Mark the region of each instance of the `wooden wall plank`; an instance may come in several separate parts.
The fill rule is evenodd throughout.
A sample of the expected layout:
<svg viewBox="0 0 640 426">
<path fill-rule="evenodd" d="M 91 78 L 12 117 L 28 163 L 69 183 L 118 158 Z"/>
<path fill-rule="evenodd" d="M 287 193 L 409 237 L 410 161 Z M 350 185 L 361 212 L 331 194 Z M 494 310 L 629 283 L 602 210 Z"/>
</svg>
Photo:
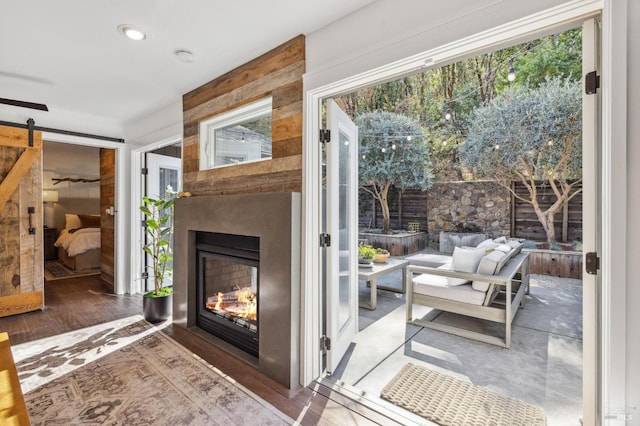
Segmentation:
<svg viewBox="0 0 640 426">
<path fill-rule="evenodd" d="M 115 223 L 114 216 L 106 214 L 106 210 L 110 207 L 115 205 L 115 149 L 100 148 L 100 198 L 101 226 L 101 278 L 110 284 L 114 284 L 115 246 Z"/>
<path fill-rule="evenodd" d="M 299 36 L 183 96 L 184 128 L 183 151 L 183 189 L 195 195 L 230 194 L 261 192 L 281 192 L 302 191 L 302 127 L 303 91 L 302 78 L 305 71 L 305 36 Z M 199 123 L 203 120 L 262 98 L 272 95 L 272 159 L 207 170 L 199 170 Z"/>
<path fill-rule="evenodd" d="M 258 80 L 254 80 L 229 92 L 220 95 L 190 109 L 184 110 L 184 115 L 183 122 L 187 124 L 205 119 L 263 98 L 272 94 L 273 91 L 282 86 L 288 85 L 302 78 L 304 73 L 305 65 L 304 61 L 300 61 L 276 71 Z"/>
<path fill-rule="evenodd" d="M 207 101 L 245 85 L 250 82 L 258 79 L 301 60 L 305 60 L 305 38 L 302 34 L 256 58 L 242 66 L 231 71 L 184 95 L 183 100 L 183 106 L 184 110 L 188 110 Z"/>
</svg>

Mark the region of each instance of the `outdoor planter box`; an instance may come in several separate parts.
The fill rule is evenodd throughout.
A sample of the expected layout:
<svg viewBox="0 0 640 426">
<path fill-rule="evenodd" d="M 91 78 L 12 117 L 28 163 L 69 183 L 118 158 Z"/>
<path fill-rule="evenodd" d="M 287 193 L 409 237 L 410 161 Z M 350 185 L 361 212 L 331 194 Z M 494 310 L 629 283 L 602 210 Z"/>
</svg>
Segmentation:
<svg viewBox="0 0 640 426">
<path fill-rule="evenodd" d="M 566 278 L 582 279 L 583 259 L 583 253 L 578 251 L 562 251 L 543 249 L 523 249 L 524 252 L 530 252 L 529 265 L 530 273 Z"/>
<path fill-rule="evenodd" d="M 402 256 L 420 251 L 426 248 L 427 242 L 427 233 L 423 232 L 418 232 L 412 233 L 406 232 L 394 234 L 364 233 L 360 231 L 358 239 L 363 240 L 367 240 L 367 243 L 375 248 L 382 248 L 388 250 L 391 256 Z"/>
</svg>

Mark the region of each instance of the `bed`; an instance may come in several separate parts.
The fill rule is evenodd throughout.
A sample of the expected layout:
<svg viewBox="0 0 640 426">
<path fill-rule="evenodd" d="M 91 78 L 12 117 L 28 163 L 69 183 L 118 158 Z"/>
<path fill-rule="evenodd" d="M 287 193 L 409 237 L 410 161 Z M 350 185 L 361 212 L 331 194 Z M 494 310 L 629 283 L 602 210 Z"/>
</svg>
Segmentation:
<svg viewBox="0 0 640 426">
<path fill-rule="evenodd" d="M 101 262 L 100 247 L 101 242 L 100 221 L 100 215 L 65 214 L 65 228 L 60 232 L 59 236 L 54 245 L 58 248 L 58 256 L 60 261 L 68 268 L 74 270 L 80 270 L 100 267 Z"/>
</svg>

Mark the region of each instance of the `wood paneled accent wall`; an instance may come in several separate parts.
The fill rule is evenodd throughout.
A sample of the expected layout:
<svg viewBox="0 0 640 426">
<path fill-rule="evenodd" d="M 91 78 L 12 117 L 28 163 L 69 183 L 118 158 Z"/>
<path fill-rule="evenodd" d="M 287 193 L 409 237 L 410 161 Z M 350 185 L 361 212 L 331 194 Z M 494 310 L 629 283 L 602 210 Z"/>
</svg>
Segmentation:
<svg viewBox="0 0 640 426">
<path fill-rule="evenodd" d="M 42 137 L 40 132 L 34 132 L 34 148 L 27 148 L 28 134 L 27 130 L 17 129 L 0 126 L 0 183 L 10 183 L 18 172 L 21 178 L 15 179 L 16 185 L 2 185 L 2 191 L 6 191 L 7 202 L 0 210 L 0 317 L 42 309 L 44 305 L 43 223 L 41 156 Z M 28 207 L 35 207 L 35 213 L 31 215 L 31 223 L 29 223 Z M 17 162 L 20 157 L 29 158 L 27 162 Z M 30 226 L 35 229 L 35 234 L 29 234 Z M 30 155 L 25 156 L 25 151 L 32 151 Z M 5 190 L 11 186 L 10 192 Z"/>
<path fill-rule="evenodd" d="M 101 231 L 101 278 L 109 283 L 113 285 L 114 281 L 115 247 L 114 241 L 115 233 L 115 225 L 114 216 L 106 214 L 106 210 L 115 205 L 115 149 L 101 148 L 100 151 L 100 209 L 101 221 L 100 225 Z"/>
<path fill-rule="evenodd" d="M 303 95 L 302 78 L 305 71 L 305 37 L 300 35 L 263 55 L 192 91 L 183 96 L 184 129 L 183 150 L 183 189 L 195 195 L 213 195 L 270 192 L 300 192 L 302 185 L 302 127 Z M 199 123 L 203 120 L 268 96 L 272 96 L 272 159 L 209 170 L 199 170 Z"/>
</svg>

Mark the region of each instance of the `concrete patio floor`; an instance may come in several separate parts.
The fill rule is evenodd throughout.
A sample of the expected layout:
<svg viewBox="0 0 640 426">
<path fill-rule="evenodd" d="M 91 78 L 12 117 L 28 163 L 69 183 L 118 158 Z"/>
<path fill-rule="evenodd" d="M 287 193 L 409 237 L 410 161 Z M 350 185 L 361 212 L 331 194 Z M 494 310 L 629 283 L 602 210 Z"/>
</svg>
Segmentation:
<svg viewBox="0 0 640 426">
<path fill-rule="evenodd" d="M 359 318 L 359 332 L 332 378 L 339 380 L 344 387 L 388 408 L 391 404 L 378 398 L 381 390 L 405 364 L 409 362 L 438 370 L 517 399 L 542 407 L 546 413 L 548 425 L 579 425 L 582 414 L 582 284 L 580 280 L 531 275 L 531 290 L 524 307 L 519 310 L 513 323 L 511 349 L 506 349 L 406 323 L 405 295 L 378 289 L 378 308 L 373 311 L 361 308 Z M 475 330 L 482 329 L 500 334 L 499 324 L 448 313 L 441 313 L 435 320 Z M 378 284 L 400 288 L 402 271 L 395 271 L 378 279 Z M 415 305 L 414 316 L 430 315 L 430 309 Z M 359 290 L 361 298 L 368 299 L 370 290 L 361 280 Z M 407 416 L 418 423 L 430 424 L 419 417 Z"/>
</svg>

